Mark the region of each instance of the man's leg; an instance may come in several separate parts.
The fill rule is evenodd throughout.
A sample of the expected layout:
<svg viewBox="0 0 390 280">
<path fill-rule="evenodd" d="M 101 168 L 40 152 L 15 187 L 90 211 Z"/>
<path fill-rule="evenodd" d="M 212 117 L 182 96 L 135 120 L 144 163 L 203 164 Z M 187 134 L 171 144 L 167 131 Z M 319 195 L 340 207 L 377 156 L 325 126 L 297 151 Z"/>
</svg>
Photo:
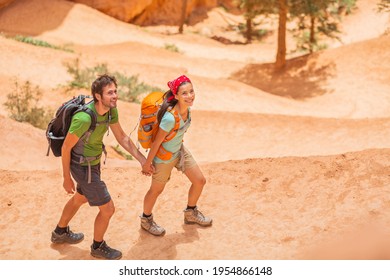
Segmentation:
<svg viewBox="0 0 390 280">
<path fill-rule="evenodd" d="M 97 216 L 96 217 L 94 225 L 94 240 L 100 242 L 104 240 L 104 235 L 108 227 L 110 220 L 113 215 L 115 211 L 115 207 L 113 202 L 111 199 L 109 202 L 101 206 L 99 206 L 99 212 Z"/>
<path fill-rule="evenodd" d="M 80 233 L 74 233 L 70 230 L 68 225 L 70 221 L 74 216 L 82 205 L 87 202 L 87 199 L 82 195 L 76 192 L 72 197 L 67 203 L 64 208 L 60 219 L 58 224 L 56 228 L 52 233 L 51 241 L 54 243 L 66 243 L 75 244 L 81 242 L 84 238 L 84 234 Z"/>
<path fill-rule="evenodd" d="M 105 231 L 106 233 L 111 218 L 115 212 L 115 208 L 114 204 L 111 199 L 109 202 L 99 207 L 99 212 L 95 219 L 94 228 L 94 238 L 93 243 L 91 246 L 91 255 L 97 258 L 110 259 L 110 260 L 119 259 L 122 257 L 122 253 L 118 250 L 112 248 L 108 246 L 104 239 Z"/>
<path fill-rule="evenodd" d="M 64 208 L 60 219 L 58 225 L 60 227 L 67 227 L 70 221 L 74 216 L 82 205 L 87 202 L 87 200 L 84 195 L 80 195 L 77 191 L 67 203 Z"/>
</svg>

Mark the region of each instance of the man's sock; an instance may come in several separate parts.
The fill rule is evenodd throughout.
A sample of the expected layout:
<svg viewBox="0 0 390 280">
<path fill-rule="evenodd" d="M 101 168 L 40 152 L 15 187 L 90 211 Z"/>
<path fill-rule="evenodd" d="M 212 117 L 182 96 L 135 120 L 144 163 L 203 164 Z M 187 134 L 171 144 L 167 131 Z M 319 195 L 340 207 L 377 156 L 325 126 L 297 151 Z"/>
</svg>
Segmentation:
<svg viewBox="0 0 390 280">
<path fill-rule="evenodd" d="M 57 224 L 55 231 L 54 229 L 55 233 L 56 233 L 60 235 L 61 235 L 67 232 L 68 228 L 69 227 L 59 227 Z"/>
<path fill-rule="evenodd" d="M 93 241 L 93 247 L 95 250 L 100 247 L 100 245 L 104 242 L 102 241 L 98 242 L 94 240 Z"/>
</svg>

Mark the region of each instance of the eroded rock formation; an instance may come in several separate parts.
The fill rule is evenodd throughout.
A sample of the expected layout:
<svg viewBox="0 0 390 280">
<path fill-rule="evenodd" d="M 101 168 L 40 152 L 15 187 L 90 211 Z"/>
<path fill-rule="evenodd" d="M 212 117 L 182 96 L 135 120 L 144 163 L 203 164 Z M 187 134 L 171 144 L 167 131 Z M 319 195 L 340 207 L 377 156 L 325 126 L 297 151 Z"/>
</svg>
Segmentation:
<svg viewBox="0 0 390 280">
<path fill-rule="evenodd" d="M 177 25 L 180 23 L 183 0 L 114 0 L 110 1 L 100 0 L 68 0 L 70 1 L 84 4 L 94 8 L 106 14 L 123 21 L 140 25 L 157 25 L 161 24 L 170 25 Z M 208 10 L 221 4 L 228 8 L 233 6 L 233 0 L 187 0 L 186 19 L 189 24 L 195 23 L 205 18 Z"/>
</svg>

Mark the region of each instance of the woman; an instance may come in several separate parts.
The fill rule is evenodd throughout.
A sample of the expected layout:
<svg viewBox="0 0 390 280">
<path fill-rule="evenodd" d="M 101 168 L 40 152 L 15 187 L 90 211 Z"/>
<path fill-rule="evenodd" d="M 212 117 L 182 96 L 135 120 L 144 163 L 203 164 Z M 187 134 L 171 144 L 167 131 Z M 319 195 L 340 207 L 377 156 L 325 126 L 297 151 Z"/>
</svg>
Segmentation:
<svg viewBox="0 0 390 280">
<path fill-rule="evenodd" d="M 184 211 L 184 221 L 188 224 L 198 224 L 202 226 L 210 226 L 213 220 L 203 215 L 196 206 L 206 181 L 205 177 L 194 159 L 190 153 L 183 145 L 183 137 L 191 122 L 190 108 L 193 104 L 195 97 L 193 86 L 189 78 L 183 75 L 174 80 L 167 82 L 169 89 L 164 96 L 164 101 L 158 113 L 159 128 L 142 169 L 143 174 L 148 174 L 153 173 L 151 186 L 144 198 L 143 214 L 140 216 L 141 220 L 141 227 L 145 230 L 154 235 L 161 235 L 165 234 L 165 229 L 156 224 L 153 219 L 152 211 L 158 197 L 162 192 L 167 182 L 169 181 L 172 169 L 175 167 L 186 175 L 191 183 L 188 195 L 187 207 Z"/>
</svg>

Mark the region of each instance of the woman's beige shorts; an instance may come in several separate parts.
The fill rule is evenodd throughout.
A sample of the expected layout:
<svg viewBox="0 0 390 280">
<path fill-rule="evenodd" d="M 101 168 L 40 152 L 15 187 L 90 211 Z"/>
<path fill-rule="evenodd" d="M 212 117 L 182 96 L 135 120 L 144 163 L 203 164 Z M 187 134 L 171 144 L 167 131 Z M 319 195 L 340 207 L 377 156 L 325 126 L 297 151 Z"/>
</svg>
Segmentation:
<svg viewBox="0 0 390 280">
<path fill-rule="evenodd" d="M 184 147 L 183 148 L 183 155 L 181 155 L 171 162 L 167 163 L 154 163 L 155 171 L 155 172 L 152 176 L 152 181 L 156 181 L 156 182 L 164 184 L 168 182 L 169 181 L 172 169 L 175 167 L 180 171 L 184 172 L 186 170 L 197 165 L 197 164 L 190 152 Z M 180 166 L 181 160 L 181 156 L 184 156 L 184 160 L 183 158 L 182 163 L 183 166 Z"/>
</svg>

